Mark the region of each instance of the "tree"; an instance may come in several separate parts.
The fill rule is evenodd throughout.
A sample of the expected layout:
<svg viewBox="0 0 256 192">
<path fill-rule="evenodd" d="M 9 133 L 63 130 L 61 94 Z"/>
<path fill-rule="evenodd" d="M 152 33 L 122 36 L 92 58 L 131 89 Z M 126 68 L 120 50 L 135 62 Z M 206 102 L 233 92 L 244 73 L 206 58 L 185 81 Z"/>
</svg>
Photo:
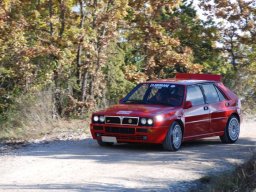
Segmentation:
<svg viewBox="0 0 256 192">
<path fill-rule="evenodd" d="M 106 1 L 95 0 L 89 1 L 83 1 L 79 1 L 79 9 L 80 17 L 79 15 L 80 24 L 79 26 L 80 30 L 76 62 L 77 60 L 77 79 L 78 87 L 81 87 L 81 97 L 77 99 L 85 103 L 86 108 L 92 108 L 96 106 L 97 102 L 105 97 L 104 91 L 106 84 L 104 80 L 105 79 L 104 74 L 102 70 L 108 58 L 106 54 L 108 50 L 110 43 L 114 41 L 118 37 L 117 28 L 120 20 L 121 20 L 125 17 L 128 4 L 127 0 L 114 1 L 110 0 Z"/>
<path fill-rule="evenodd" d="M 219 48 L 223 53 L 223 57 L 227 63 L 228 63 L 232 66 L 233 70 L 230 70 L 225 81 L 243 98 L 245 102 L 249 104 L 246 108 L 250 108 L 251 103 L 255 103 L 255 85 L 256 81 L 255 68 L 255 64 L 256 56 L 255 58 L 256 30 L 256 5 L 255 1 L 246 1 L 238 0 L 234 1 L 228 0 L 216 1 L 212 2 L 208 0 L 206 1 L 202 1 L 201 6 L 206 12 L 209 19 L 216 21 L 216 27 L 218 27 L 219 34 L 218 45 L 219 43 Z M 230 81 L 231 78 L 234 81 Z M 250 100 L 253 102 L 248 102 Z"/>
<path fill-rule="evenodd" d="M 1 51 L 0 65 L 4 72 L 1 76 L 4 91 L 8 90 L 9 94 L 15 93 L 17 95 L 32 91 L 40 90 L 45 87 L 54 82 L 55 86 L 54 91 L 59 90 L 62 82 L 69 77 L 69 73 L 74 57 L 71 47 L 72 43 L 70 40 L 72 35 L 72 28 L 67 18 L 72 15 L 72 1 L 55 1 L 51 0 L 47 1 L 18 1 L 4 1 L 1 5 L 0 11 L 1 15 Z M 56 104 L 59 114 L 61 114 L 61 105 L 59 102 L 58 94 L 55 95 Z M 9 79 L 7 72 L 12 75 Z"/>
<path fill-rule="evenodd" d="M 128 28 L 128 33 L 127 38 L 130 43 L 131 41 L 134 48 L 133 55 L 140 55 L 140 60 L 143 60 L 143 65 L 134 67 L 141 69 L 148 79 L 163 78 L 172 77 L 175 72 L 199 72 L 202 68 L 200 65 L 192 63 L 193 59 L 193 55 L 190 48 L 182 45 L 179 38 L 174 35 L 175 29 L 180 26 L 176 23 L 176 18 L 170 16 L 176 8 L 180 5 L 180 1 L 130 1 L 130 9 L 127 18 L 128 23 L 130 23 L 130 28 Z M 130 63 L 130 65 L 137 65 L 134 63 Z"/>
<path fill-rule="evenodd" d="M 135 85 L 126 79 L 125 72 L 126 65 L 125 64 L 125 50 L 123 50 L 120 46 L 120 44 L 114 42 L 113 44 L 112 42 L 107 53 L 108 57 L 108 59 L 104 67 L 103 68 L 103 72 L 106 78 L 106 88 L 104 89 L 106 92 L 106 97 L 107 105 L 111 104 L 115 104 L 119 102 L 119 100 L 125 96 L 129 90 L 131 90 Z"/>
</svg>

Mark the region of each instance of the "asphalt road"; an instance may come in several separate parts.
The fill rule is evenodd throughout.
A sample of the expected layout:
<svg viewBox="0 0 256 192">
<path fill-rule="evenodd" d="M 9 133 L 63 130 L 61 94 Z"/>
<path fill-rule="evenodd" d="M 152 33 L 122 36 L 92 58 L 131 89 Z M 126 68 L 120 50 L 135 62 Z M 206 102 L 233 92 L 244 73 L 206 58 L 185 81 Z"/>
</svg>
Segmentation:
<svg viewBox="0 0 256 192">
<path fill-rule="evenodd" d="M 223 171 L 231 169 L 249 159 L 256 145 L 256 123 L 244 123 L 241 128 L 241 133 L 239 141 L 235 144 L 226 145 L 221 143 L 217 137 L 185 143 L 182 145 L 182 149 L 177 152 L 167 152 L 157 145 L 140 145 L 122 144 L 111 147 L 100 147 L 89 136 L 78 140 L 58 141 L 54 141 L 46 143 L 32 144 L 15 150 L 9 153 L 0 153 L 0 191 L 69 191 L 73 192 L 86 191 L 183 191 L 187 191 L 198 184 L 195 181 L 204 176 L 211 174 L 218 174 Z"/>
</svg>

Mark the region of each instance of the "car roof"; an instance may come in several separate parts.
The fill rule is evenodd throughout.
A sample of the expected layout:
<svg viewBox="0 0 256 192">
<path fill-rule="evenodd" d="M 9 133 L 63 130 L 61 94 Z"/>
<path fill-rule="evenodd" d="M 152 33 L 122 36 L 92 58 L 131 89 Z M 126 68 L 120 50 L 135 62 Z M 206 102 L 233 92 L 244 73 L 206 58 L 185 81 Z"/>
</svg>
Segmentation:
<svg viewBox="0 0 256 192">
<path fill-rule="evenodd" d="M 190 80 L 174 79 L 159 79 L 161 80 L 156 80 L 144 82 L 147 83 L 169 83 L 173 84 L 188 85 L 198 84 L 205 83 L 214 83 L 217 81 L 205 80 Z"/>
</svg>

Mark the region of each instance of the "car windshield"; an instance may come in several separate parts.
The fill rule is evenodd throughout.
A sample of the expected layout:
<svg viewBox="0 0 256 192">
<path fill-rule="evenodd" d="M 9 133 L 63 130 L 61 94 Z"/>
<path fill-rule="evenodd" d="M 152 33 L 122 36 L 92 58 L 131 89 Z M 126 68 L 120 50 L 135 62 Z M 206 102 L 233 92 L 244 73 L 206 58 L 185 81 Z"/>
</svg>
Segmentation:
<svg viewBox="0 0 256 192">
<path fill-rule="evenodd" d="M 134 89 L 123 99 L 123 103 L 130 104 L 151 104 L 160 105 L 177 106 L 181 106 L 183 101 L 184 95 L 184 86 L 182 85 L 173 84 L 165 83 L 142 83 L 144 84 L 140 84 Z"/>
</svg>

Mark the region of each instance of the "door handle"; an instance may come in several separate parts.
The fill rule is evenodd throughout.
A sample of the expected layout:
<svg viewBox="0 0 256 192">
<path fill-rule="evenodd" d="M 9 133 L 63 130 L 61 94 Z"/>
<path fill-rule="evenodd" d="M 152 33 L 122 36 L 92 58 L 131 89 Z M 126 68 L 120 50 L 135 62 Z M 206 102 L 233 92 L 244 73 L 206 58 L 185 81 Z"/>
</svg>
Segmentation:
<svg viewBox="0 0 256 192">
<path fill-rule="evenodd" d="M 204 110 L 208 110 L 210 108 L 208 106 L 204 106 Z"/>
</svg>

